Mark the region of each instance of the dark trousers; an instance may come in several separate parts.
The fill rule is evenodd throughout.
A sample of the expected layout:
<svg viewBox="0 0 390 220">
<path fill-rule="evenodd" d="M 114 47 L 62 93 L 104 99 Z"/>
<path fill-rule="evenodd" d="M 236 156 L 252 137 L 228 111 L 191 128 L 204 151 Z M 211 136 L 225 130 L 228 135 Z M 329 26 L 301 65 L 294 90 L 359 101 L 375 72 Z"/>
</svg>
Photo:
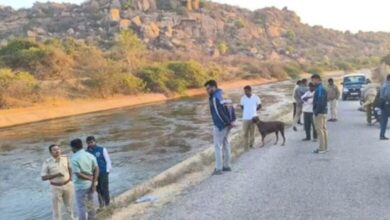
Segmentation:
<svg viewBox="0 0 390 220">
<path fill-rule="evenodd" d="M 99 201 L 100 207 L 107 206 L 110 204 L 109 184 L 109 173 L 104 173 L 106 174 L 99 174 L 98 181 L 97 190 Z"/>
<path fill-rule="evenodd" d="M 385 135 L 387 128 L 388 123 L 388 119 L 390 115 L 390 110 L 387 108 L 382 108 L 381 117 L 380 115 L 381 120 L 380 124 L 381 126 L 380 133 L 380 137 L 385 137 Z"/>
<path fill-rule="evenodd" d="M 297 109 L 297 105 L 294 101 L 293 106 L 293 121 L 295 118 Z M 299 118 L 297 123 L 300 124 L 301 124 L 301 119 Z"/>
<path fill-rule="evenodd" d="M 309 139 L 311 139 L 311 130 L 313 130 L 313 138 L 316 139 L 317 139 L 317 134 L 316 130 L 314 126 L 313 113 L 304 112 L 304 126 L 306 134 L 306 138 Z"/>
</svg>

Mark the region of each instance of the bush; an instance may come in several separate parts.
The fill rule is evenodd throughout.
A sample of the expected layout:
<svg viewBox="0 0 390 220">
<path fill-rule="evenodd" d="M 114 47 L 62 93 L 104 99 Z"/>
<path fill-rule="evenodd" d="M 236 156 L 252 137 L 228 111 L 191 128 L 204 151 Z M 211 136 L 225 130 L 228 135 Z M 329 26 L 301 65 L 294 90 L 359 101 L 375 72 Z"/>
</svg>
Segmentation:
<svg viewBox="0 0 390 220">
<path fill-rule="evenodd" d="M 299 78 L 299 76 L 302 72 L 302 71 L 301 67 L 297 64 L 293 63 L 289 63 L 284 66 L 284 69 L 291 78 L 295 79 Z"/>
<path fill-rule="evenodd" d="M 140 70 L 138 74 L 137 73 L 138 77 L 144 81 L 146 87 L 149 91 L 167 93 L 169 89 L 168 90 L 167 84 L 170 79 L 171 76 L 173 75 L 171 71 L 162 65 L 158 66 L 152 66 L 146 67 Z"/>
<path fill-rule="evenodd" d="M 189 88 L 195 88 L 203 86 L 203 84 L 209 77 L 206 72 L 202 65 L 194 61 L 190 61 L 186 62 L 173 62 L 168 64 L 167 66 L 169 70 L 171 70 L 174 74 L 174 78 L 185 80 L 187 83 Z"/>
<path fill-rule="evenodd" d="M 117 93 L 124 94 L 135 94 L 144 90 L 145 86 L 145 83 L 139 78 L 131 74 L 123 74 L 118 78 L 119 80 L 119 85 Z"/>
<path fill-rule="evenodd" d="M 218 44 L 218 50 L 221 55 L 224 55 L 228 53 L 229 49 L 228 44 L 227 46 L 226 42 L 222 42 Z"/>
<path fill-rule="evenodd" d="M 381 62 L 386 64 L 389 65 L 390 65 L 390 54 L 387 55 L 381 59 Z"/>
<path fill-rule="evenodd" d="M 242 19 L 238 19 L 234 21 L 234 26 L 239 29 L 246 27 L 245 26 L 245 24 L 243 20 Z"/>
</svg>

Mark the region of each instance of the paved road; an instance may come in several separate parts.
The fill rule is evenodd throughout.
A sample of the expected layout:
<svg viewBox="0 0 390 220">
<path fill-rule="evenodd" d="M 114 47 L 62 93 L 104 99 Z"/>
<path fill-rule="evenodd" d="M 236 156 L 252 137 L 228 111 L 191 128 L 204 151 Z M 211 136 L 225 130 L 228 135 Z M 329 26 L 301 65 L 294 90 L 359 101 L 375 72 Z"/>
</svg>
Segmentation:
<svg viewBox="0 0 390 220">
<path fill-rule="evenodd" d="M 390 219 L 390 142 L 381 142 L 377 139 L 379 135 L 377 127 L 366 127 L 363 113 L 356 111 L 358 104 L 354 102 L 341 102 L 340 107 L 340 122 L 329 124 L 330 136 L 330 153 L 322 155 L 316 155 L 311 153 L 316 147 L 317 143 L 302 143 L 303 133 L 287 132 L 288 142 L 286 147 L 274 146 L 261 149 L 255 149 L 239 158 L 234 164 L 233 172 L 219 176 L 211 177 L 187 192 L 183 196 L 149 219 L 205 220 L 222 220 L 297 219 L 355 219 Z"/>
</svg>

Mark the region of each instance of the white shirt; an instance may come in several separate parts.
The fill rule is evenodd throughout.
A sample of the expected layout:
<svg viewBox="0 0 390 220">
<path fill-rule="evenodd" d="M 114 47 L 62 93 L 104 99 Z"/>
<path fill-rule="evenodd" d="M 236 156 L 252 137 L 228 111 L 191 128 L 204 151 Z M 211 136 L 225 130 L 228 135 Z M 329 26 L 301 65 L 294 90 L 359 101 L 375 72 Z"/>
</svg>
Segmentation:
<svg viewBox="0 0 390 220">
<path fill-rule="evenodd" d="M 261 104 L 261 99 L 258 97 L 260 96 L 254 95 L 252 93 L 251 97 L 247 97 L 246 95 L 242 96 L 241 101 L 241 106 L 243 106 L 243 120 L 252 120 L 253 117 L 257 116 L 257 106 Z"/>
<path fill-rule="evenodd" d="M 109 173 L 112 168 L 112 163 L 107 150 L 106 148 L 103 148 L 103 155 L 106 162 L 107 173 L 108 172 Z"/>
<path fill-rule="evenodd" d="M 313 103 L 314 95 L 315 91 L 311 92 L 312 91 L 307 91 L 301 98 L 303 102 L 303 104 L 302 111 L 308 113 L 313 113 Z M 309 97 L 306 101 L 304 99 L 306 98 Z"/>
</svg>

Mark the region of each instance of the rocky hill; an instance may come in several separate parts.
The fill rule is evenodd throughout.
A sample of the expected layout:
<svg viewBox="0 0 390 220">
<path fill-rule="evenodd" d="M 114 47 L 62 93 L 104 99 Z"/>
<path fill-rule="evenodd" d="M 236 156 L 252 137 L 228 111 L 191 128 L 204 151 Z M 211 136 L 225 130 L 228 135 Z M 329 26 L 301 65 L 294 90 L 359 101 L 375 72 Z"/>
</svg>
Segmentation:
<svg viewBox="0 0 390 220">
<path fill-rule="evenodd" d="M 302 23 L 296 13 L 287 9 L 266 8 L 254 11 L 200 0 L 90 0 L 81 5 L 50 3 L 35 3 L 32 8 L 16 10 L 9 7 L 0 7 L 0 42 L 5 45 L 10 37 L 24 36 L 41 41 L 54 37 L 61 38 L 71 37 L 93 43 L 103 48 L 109 48 L 118 32 L 124 29 L 133 29 L 151 51 L 159 49 L 190 54 L 200 54 L 204 58 L 217 59 L 222 56 L 230 56 L 250 57 L 261 61 L 291 60 L 303 63 L 308 61 L 323 62 L 328 62 L 332 60 L 343 60 L 385 55 L 390 49 L 390 33 L 360 32 L 356 34 L 328 29 L 318 26 L 313 27 Z"/>
</svg>

